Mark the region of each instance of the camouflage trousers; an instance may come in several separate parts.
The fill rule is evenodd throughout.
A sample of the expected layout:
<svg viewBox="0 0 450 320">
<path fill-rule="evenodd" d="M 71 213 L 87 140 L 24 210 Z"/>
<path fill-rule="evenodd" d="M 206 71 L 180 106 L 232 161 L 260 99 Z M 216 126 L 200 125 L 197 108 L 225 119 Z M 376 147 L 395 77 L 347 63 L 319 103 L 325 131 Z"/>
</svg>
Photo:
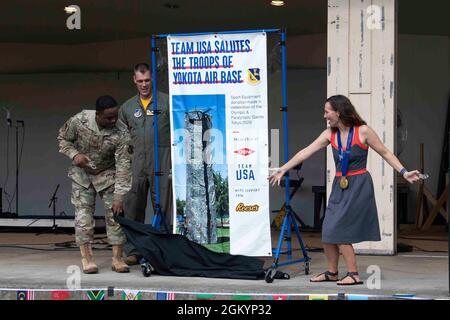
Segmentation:
<svg viewBox="0 0 450 320">
<path fill-rule="evenodd" d="M 76 242 L 79 246 L 93 241 L 94 237 L 94 232 L 95 222 L 94 218 L 96 197 L 97 193 L 92 184 L 87 188 L 84 187 L 72 181 L 72 188 L 71 201 L 75 208 L 75 232 Z M 99 192 L 98 193 L 104 204 L 106 229 L 108 241 L 110 245 L 122 245 L 126 242 L 126 238 L 119 224 L 114 219 L 112 209 L 114 185 L 111 186 Z"/>
</svg>

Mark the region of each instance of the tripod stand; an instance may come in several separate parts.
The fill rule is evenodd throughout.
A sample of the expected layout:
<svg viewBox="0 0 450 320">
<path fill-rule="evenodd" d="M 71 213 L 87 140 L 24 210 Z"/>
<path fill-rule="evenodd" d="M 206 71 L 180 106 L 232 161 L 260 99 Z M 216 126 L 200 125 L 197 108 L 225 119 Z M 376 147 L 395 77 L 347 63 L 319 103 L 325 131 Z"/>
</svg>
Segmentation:
<svg viewBox="0 0 450 320">
<path fill-rule="evenodd" d="M 291 211 L 292 214 L 300 225 L 300 230 L 312 230 L 312 228 L 304 223 L 304 222 L 292 208 L 290 205 L 286 205 L 286 201 L 279 210 L 272 210 L 272 213 L 278 213 L 274 220 L 273 224 L 276 228 L 280 228 L 284 217 L 286 215 L 287 211 Z M 299 171 L 301 170 L 302 164 L 300 164 L 292 169 L 296 170 L 297 180 L 289 180 L 289 187 L 294 189 L 289 193 L 289 202 L 300 188 L 305 178 L 299 176 Z M 283 179 L 280 184 L 281 187 L 286 188 L 286 183 L 284 179 Z"/>
<path fill-rule="evenodd" d="M 300 187 L 304 178 L 300 178 L 298 173 L 301 168 L 301 164 L 293 168 L 297 171 L 297 175 L 299 179 L 294 185 L 294 191 L 289 196 L 289 197 L 283 206 L 286 213 L 284 215 L 280 234 L 277 248 L 272 250 L 275 255 L 273 263 L 266 273 L 265 278 L 265 282 L 270 283 L 277 277 L 277 270 L 278 266 L 286 265 L 303 262 L 304 266 L 305 274 L 309 275 L 310 263 L 311 258 L 309 257 L 302 239 L 299 226 L 297 222 L 298 221 L 302 227 L 308 228 L 293 210 L 289 203 L 292 197 Z M 292 260 L 292 233 L 291 226 L 293 227 L 302 252 L 303 258 Z M 280 254 L 287 254 L 287 258 L 286 261 L 280 262 Z M 282 248 L 284 240 L 286 243 L 286 248 L 284 251 Z M 284 183 L 285 188 L 286 186 L 286 182 L 282 180 Z M 288 277 L 284 278 L 288 280 Z"/>
</svg>

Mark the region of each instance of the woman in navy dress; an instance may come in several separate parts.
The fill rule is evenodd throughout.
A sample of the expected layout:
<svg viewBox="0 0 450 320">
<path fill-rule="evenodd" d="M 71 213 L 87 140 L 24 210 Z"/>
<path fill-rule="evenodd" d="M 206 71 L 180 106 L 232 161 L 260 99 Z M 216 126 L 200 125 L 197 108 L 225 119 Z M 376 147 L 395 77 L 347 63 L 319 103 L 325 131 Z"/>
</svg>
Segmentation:
<svg viewBox="0 0 450 320">
<path fill-rule="evenodd" d="M 313 277 L 310 282 L 337 281 L 337 285 L 349 285 L 362 284 L 358 273 L 355 252 L 352 244 L 364 241 L 380 241 L 380 231 L 372 178 L 366 168 L 368 151 L 369 147 L 374 150 L 409 182 L 413 183 L 419 180 L 419 170 L 407 171 L 393 153 L 386 148 L 377 135 L 361 118 L 347 97 L 340 95 L 330 97 L 325 101 L 324 116 L 330 126 L 310 145 L 297 153 L 292 159 L 280 168 L 269 177 L 271 183 L 279 185 L 282 178 L 289 170 L 302 162 L 321 149 L 331 144 L 336 167 L 336 172 L 322 228 L 322 241 L 328 264 L 328 270 Z M 348 272 L 342 279 L 338 280 L 338 269 L 339 251 L 343 255 Z"/>
</svg>

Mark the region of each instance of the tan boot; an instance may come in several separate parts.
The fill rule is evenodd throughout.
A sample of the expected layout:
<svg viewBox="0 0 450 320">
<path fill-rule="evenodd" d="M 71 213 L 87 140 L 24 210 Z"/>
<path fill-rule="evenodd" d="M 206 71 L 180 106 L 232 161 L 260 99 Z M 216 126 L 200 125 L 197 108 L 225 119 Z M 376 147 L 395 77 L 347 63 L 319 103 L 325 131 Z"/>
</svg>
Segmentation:
<svg viewBox="0 0 450 320">
<path fill-rule="evenodd" d="M 123 261 L 122 255 L 123 253 L 122 246 L 117 245 L 113 245 L 112 248 L 113 255 L 112 260 L 112 270 L 119 273 L 125 273 L 129 272 L 129 268 L 127 264 Z"/>
<path fill-rule="evenodd" d="M 98 268 L 94 260 L 91 245 L 89 244 L 84 244 L 80 246 L 80 250 L 82 258 L 82 264 L 83 272 L 87 274 L 91 274 L 96 273 L 98 272 Z"/>
</svg>

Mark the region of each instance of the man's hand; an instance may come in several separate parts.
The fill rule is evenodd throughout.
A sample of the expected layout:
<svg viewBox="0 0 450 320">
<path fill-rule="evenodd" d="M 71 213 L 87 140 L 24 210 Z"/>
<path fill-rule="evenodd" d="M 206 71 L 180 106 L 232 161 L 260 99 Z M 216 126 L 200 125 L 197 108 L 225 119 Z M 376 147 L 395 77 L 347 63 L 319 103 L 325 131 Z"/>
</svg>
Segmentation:
<svg viewBox="0 0 450 320">
<path fill-rule="evenodd" d="M 113 213 L 119 215 L 119 216 L 123 216 L 124 211 L 123 210 L 123 202 L 121 201 L 116 201 L 118 200 L 114 201 L 113 200 L 112 209 Z"/>
<path fill-rule="evenodd" d="M 80 153 L 76 155 L 73 160 L 73 164 L 76 166 L 83 168 L 87 167 L 89 162 L 92 160 L 84 154 Z"/>
</svg>

